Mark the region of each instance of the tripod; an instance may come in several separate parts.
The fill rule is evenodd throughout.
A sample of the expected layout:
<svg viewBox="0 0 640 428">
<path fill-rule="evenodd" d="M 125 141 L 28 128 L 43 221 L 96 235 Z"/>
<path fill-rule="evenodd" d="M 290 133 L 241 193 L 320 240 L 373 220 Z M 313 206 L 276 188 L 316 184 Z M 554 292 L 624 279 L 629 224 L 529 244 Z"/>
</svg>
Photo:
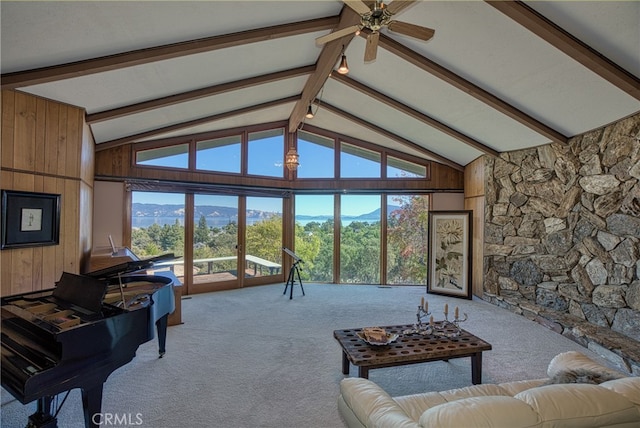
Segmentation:
<svg viewBox="0 0 640 428">
<path fill-rule="evenodd" d="M 303 261 L 299 258 L 292 266 L 290 270 L 288 278 L 283 294 L 286 294 L 288 286 L 291 285 L 290 294 L 290 300 L 293 296 L 293 290 L 295 282 L 295 275 L 296 275 L 302 291 L 303 297 L 305 294 L 299 271 L 298 264 Z"/>
</svg>

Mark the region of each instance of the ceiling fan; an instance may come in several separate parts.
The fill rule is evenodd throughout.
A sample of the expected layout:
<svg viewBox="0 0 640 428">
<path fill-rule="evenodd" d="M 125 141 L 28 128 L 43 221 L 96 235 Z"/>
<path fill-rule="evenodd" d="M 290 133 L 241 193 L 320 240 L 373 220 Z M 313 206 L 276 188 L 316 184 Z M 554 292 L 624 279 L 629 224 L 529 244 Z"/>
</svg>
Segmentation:
<svg viewBox="0 0 640 428">
<path fill-rule="evenodd" d="M 385 27 L 389 30 L 400 34 L 426 41 L 432 38 L 435 32 L 433 29 L 405 22 L 392 20 L 393 16 L 416 2 L 418 0 L 393 0 L 387 5 L 383 1 L 377 0 L 373 3 L 372 8 L 360 0 L 342 0 L 345 4 L 359 14 L 361 18 L 360 24 L 341 29 L 315 39 L 318 45 L 323 44 L 347 35 L 353 33 L 359 34 L 360 30 L 367 29 L 371 30 L 366 39 L 364 62 L 372 62 L 376 59 L 379 36 L 379 30 Z"/>
</svg>

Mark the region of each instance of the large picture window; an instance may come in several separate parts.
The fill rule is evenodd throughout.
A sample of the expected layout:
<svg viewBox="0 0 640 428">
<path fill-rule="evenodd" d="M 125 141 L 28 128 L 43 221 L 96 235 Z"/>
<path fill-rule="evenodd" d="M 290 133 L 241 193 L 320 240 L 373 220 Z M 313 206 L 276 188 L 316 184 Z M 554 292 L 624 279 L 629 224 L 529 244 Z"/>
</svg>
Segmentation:
<svg viewBox="0 0 640 428">
<path fill-rule="evenodd" d="M 155 188 L 158 192 L 133 192 L 132 229 L 132 244 L 136 253 L 143 257 L 172 252 L 181 258 L 170 264 L 189 289 L 197 292 L 264 284 L 284 279 L 288 265 L 282 254 L 282 247 L 292 248 L 304 261 L 301 271 L 303 281 L 358 284 L 425 285 L 427 280 L 429 195 L 410 193 L 431 176 L 431 164 L 427 161 L 413 160 L 390 149 L 375 149 L 373 145 L 353 140 L 343 141 L 341 137 L 310 127 L 289 135 L 281 122 L 270 128 L 256 127 L 197 135 L 172 147 L 168 141 L 142 143 L 134 151 L 136 162 L 142 165 L 163 167 L 163 171 L 153 175 L 154 179 L 168 168 L 189 169 L 172 176 L 185 178 L 184 182 L 168 180 L 161 184 L 139 183 L 136 188 Z M 298 170 L 290 171 L 283 165 L 285 152 L 290 147 L 296 147 L 300 158 Z M 143 206 L 154 203 L 146 194 L 153 194 L 156 206 Z M 178 193 L 160 193 L 167 189 Z"/>
</svg>

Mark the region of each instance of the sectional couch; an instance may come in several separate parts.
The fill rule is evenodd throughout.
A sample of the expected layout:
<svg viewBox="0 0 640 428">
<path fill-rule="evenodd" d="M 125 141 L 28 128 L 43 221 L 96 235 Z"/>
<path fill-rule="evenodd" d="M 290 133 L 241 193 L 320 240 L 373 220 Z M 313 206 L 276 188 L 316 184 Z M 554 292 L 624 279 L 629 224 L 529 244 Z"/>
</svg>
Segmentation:
<svg viewBox="0 0 640 428">
<path fill-rule="evenodd" d="M 359 378 L 346 378 L 341 381 L 338 402 L 339 412 L 348 428 L 412 428 L 427 427 L 450 428 L 479 427 L 531 428 L 564 427 L 613 427 L 640 428 L 640 377 L 630 377 L 595 362 L 581 353 L 571 351 L 555 356 L 548 366 L 547 378 L 492 384 L 476 385 L 453 390 L 392 397 L 371 380 Z"/>
</svg>

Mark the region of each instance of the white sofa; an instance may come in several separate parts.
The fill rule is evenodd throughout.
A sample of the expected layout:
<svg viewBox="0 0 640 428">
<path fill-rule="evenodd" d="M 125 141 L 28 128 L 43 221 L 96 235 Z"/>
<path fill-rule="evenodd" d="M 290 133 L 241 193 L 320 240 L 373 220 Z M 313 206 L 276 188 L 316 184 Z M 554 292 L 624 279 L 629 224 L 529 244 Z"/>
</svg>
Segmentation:
<svg viewBox="0 0 640 428">
<path fill-rule="evenodd" d="M 433 392 L 396 397 L 392 397 L 372 381 L 361 378 L 346 378 L 341 381 L 338 407 L 343 420 L 349 428 L 404 428 L 435 427 L 439 428 L 496 427 L 514 428 L 523 427 L 633 427 L 640 428 L 640 377 L 626 377 L 597 363 L 580 353 L 572 351 L 557 355 L 550 363 L 547 372 L 549 378 L 518 381 L 499 384 L 484 384 L 440 392 Z M 553 383 L 564 373 L 576 373 L 576 369 L 582 373 L 597 373 L 610 380 L 599 384 L 583 383 Z"/>
</svg>

